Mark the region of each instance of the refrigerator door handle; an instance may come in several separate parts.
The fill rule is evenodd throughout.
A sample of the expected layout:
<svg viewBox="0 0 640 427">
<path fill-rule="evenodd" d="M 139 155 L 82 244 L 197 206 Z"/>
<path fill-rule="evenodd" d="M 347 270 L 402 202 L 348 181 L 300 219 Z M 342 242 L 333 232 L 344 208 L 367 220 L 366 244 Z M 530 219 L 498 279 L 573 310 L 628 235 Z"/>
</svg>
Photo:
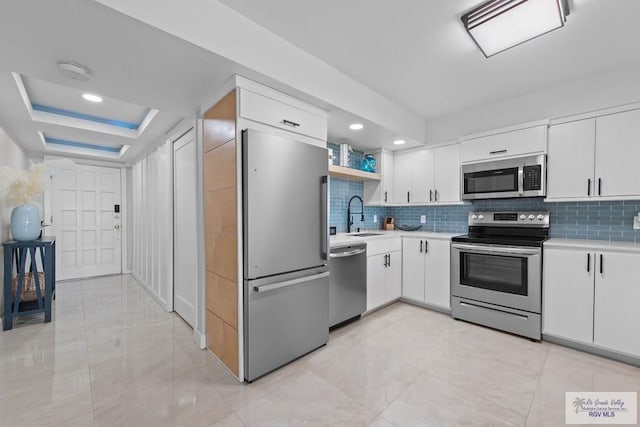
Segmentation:
<svg viewBox="0 0 640 427">
<path fill-rule="evenodd" d="M 321 231 L 322 235 L 322 250 L 321 248 L 322 259 L 328 260 L 329 256 L 329 233 L 328 229 L 329 225 L 328 210 L 328 181 L 329 179 L 327 175 L 321 177 L 321 184 L 322 188 L 321 195 L 321 219 L 322 227 Z"/>
<path fill-rule="evenodd" d="M 254 287 L 254 291 L 259 292 L 264 292 L 278 289 L 295 285 L 327 277 L 330 275 L 330 272 L 325 272 L 318 274 L 290 280 L 282 282 Z"/>
</svg>

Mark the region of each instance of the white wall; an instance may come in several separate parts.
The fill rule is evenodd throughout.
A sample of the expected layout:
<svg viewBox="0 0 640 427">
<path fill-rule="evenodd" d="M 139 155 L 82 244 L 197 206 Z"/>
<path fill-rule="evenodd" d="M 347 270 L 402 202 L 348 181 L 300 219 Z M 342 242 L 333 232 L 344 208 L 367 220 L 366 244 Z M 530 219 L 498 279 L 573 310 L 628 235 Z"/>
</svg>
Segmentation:
<svg viewBox="0 0 640 427">
<path fill-rule="evenodd" d="M 132 274 L 166 311 L 172 310 L 173 304 L 173 207 L 172 192 L 173 188 L 172 175 L 172 146 L 171 142 L 166 142 L 154 151 L 134 165 L 131 172 L 132 201 L 131 208 L 132 215 L 129 227 L 133 230 L 132 247 Z"/>
<path fill-rule="evenodd" d="M 466 135 L 546 118 L 557 118 L 640 101 L 640 64 L 634 64 L 623 68 L 619 68 L 608 72 L 573 80 L 563 84 L 533 91 L 527 94 L 498 102 L 473 108 L 462 112 L 427 121 L 427 140 L 429 144 L 439 143 Z"/>
<path fill-rule="evenodd" d="M 1 127 L 0 130 L 0 166 L 8 166 L 19 170 L 27 168 L 27 158 L 26 154 L 6 133 Z M 0 198 L 0 243 L 9 239 L 9 232 L 11 208 L 5 205 L 5 201 Z M 4 276 L 3 263 L 4 255 L 2 247 L 0 245 L 0 281 Z M 3 314 L 3 293 L 0 291 L 0 314 Z M 2 324 L 0 318 L 0 325 Z"/>
</svg>

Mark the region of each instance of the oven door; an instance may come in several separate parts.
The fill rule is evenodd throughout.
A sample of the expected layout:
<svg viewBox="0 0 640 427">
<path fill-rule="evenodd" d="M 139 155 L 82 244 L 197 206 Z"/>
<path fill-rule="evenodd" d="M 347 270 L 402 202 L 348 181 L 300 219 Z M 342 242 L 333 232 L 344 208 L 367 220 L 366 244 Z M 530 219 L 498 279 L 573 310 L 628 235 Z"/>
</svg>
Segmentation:
<svg viewBox="0 0 640 427">
<path fill-rule="evenodd" d="M 541 248 L 533 247 L 515 247 L 509 246 L 453 243 L 452 247 L 451 266 L 451 294 L 455 296 L 536 313 L 541 313 Z"/>
</svg>

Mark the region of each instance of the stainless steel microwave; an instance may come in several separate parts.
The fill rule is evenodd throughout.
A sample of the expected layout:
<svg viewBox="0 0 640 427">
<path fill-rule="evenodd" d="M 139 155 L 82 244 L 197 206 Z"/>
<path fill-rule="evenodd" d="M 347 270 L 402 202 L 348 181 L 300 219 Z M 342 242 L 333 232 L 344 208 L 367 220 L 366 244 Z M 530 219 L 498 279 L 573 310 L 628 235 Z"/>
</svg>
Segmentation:
<svg viewBox="0 0 640 427">
<path fill-rule="evenodd" d="M 463 200 L 502 198 L 535 197 L 544 197 L 546 193 L 546 155 L 539 155 L 461 165 L 461 192 Z"/>
</svg>

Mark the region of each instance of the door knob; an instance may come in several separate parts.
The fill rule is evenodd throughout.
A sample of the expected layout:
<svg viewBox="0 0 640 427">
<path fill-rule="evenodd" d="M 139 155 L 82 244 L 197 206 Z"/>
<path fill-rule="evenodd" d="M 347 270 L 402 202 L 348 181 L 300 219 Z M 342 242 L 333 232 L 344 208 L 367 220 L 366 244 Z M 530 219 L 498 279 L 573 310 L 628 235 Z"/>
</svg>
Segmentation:
<svg viewBox="0 0 640 427">
<path fill-rule="evenodd" d="M 113 227 L 116 229 L 119 229 L 120 227 L 121 226 L 117 224 Z"/>
</svg>

